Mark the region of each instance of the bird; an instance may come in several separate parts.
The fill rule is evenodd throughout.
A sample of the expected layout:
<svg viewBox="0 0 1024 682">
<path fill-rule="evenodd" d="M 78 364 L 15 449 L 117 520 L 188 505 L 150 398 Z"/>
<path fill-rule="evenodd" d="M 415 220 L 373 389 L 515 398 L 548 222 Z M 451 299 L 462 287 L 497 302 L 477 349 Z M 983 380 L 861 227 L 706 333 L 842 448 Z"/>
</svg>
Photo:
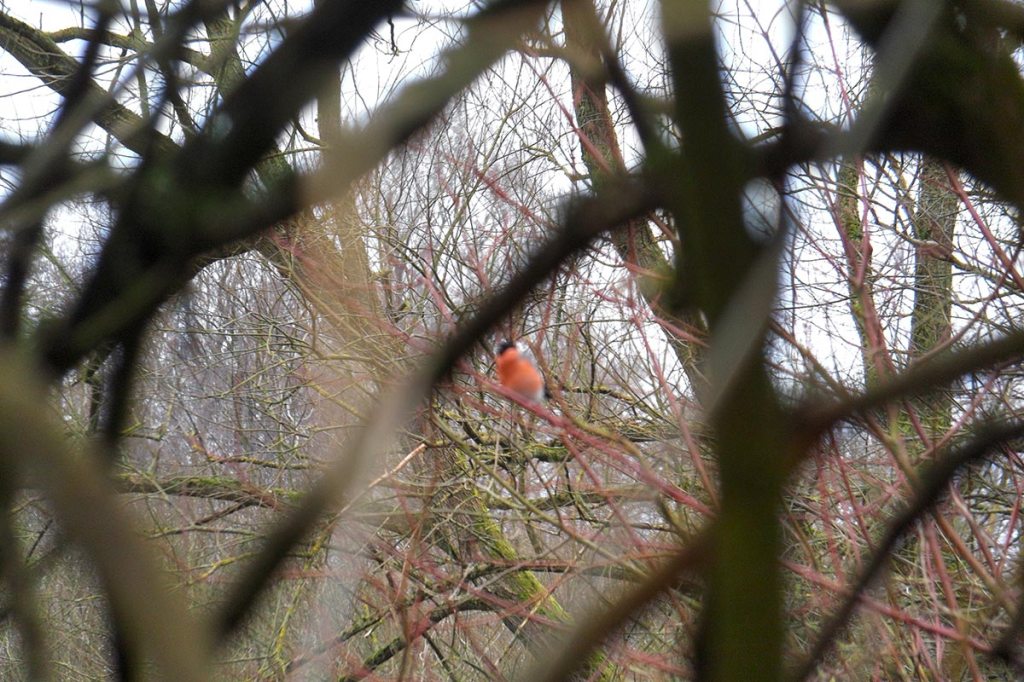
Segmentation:
<svg viewBox="0 0 1024 682">
<path fill-rule="evenodd" d="M 548 395 L 542 375 L 531 361 L 520 353 L 515 343 L 506 339 L 497 347 L 496 366 L 498 379 L 501 384 L 525 399 L 540 403 Z"/>
</svg>

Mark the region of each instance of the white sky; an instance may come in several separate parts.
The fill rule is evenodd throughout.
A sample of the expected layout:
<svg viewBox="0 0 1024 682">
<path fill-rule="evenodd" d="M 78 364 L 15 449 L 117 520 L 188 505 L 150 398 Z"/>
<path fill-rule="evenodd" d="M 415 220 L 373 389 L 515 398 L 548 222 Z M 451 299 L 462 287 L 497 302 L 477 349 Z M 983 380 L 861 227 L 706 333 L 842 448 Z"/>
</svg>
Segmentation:
<svg viewBox="0 0 1024 682">
<path fill-rule="evenodd" d="M 736 84 L 732 92 L 747 93 L 737 103 L 737 121 L 746 135 L 756 135 L 780 124 L 777 100 L 757 94 L 771 91 L 794 31 L 787 3 L 734 0 L 720 3 L 723 18 L 719 23 L 723 57 Z M 428 72 L 435 63 L 438 48 L 458 27 L 447 19 L 423 23 L 399 19 L 394 32 L 400 55 L 389 55 L 383 50 L 363 49 L 346 77 L 348 114 L 359 120 L 414 75 Z M 800 278 L 810 299 L 791 301 L 798 311 L 812 302 L 820 314 L 808 318 L 797 314 L 798 334 L 814 345 L 831 346 L 841 373 L 854 372 L 858 353 L 834 349 L 838 338 L 856 344 L 834 262 L 802 247 Z M 817 69 L 809 71 L 803 91 L 809 108 L 824 120 L 841 121 L 845 113 L 836 67 L 860 71 L 862 55 L 856 40 L 849 38 L 841 22 L 832 17 L 828 26 L 816 19 L 807 38 Z M 0 52 L 0 134 L 9 139 L 30 139 L 46 130 L 48 115 L 55 110 L 59 100 L 5 53 Z M 658 48 L 645 42 L 645 30 L 657 21 L 655 0 L 637 0 L 616 5 L 629 18 L 614 39 L 623 41 L 622 62 L 640 85 L 656 84 L 661 76 L 656 71 Z M 79 3 L 38 0 L 31 2 L 6 2 L 7 9 L 30 24 L 52 30 L 81 24 Z M 891 200 L 880 200 L 875 207 L 883 212 L 864 215 L 886 229 L 875 230 L 887 248 L 875 250 L 878 258 L 884 253 L 890 262 L 878 260 L 879 271 L 897 270 L 907 256 L 905 246 L 884 236 L 896 215 Z M 835 232 L 819 205 L 817 239 L 824 245 L 834 240 Z M 445 5 L 458 8 L 463 2 L 415 3 L 415 10 L 441 16 Z M 512 89 L 514 82 L 502 83 L 502 77 L 519 78 L 522 70 L 513 57 L 502 76 L 494 79 L 493 84 Z M 568 151 L 564 158 L 555 160 L 551 170 L 573 167 L 575 151 Z M 551 173 L 552 187 L 571 186 L 564 172 Z M 76 55 L 83 49 L 83 42 L 63 44 L 67 52 Z M 265 33 L 250 37 L 256 47 L 265 40 Z M 627 153 L 633 144 L 628 131 L 623 131 Z M 830 249 L 835 257 L 841 253 L 833 241 Z M 894 335 L 903 333 L 897 325 L 887 331 Z M 270 21 L 273 17 L 256 14 L 256 18 Z M 481 102 L 494 93 L 481 93 Z M 845 74 L 851 83 L 857 75 Z M 302 3 L 291 3 L 291 12 Z M 386 25 L 381 31 L 388 38 Z"/>
</svg>

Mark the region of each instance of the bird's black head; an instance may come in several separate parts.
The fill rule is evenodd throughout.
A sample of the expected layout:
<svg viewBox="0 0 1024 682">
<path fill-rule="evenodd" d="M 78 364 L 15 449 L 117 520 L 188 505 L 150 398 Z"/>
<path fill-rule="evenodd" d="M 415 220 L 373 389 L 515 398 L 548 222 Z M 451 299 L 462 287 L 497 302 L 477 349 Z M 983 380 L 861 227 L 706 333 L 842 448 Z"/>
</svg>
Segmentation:
<svg viewBox="0 0 1024 682">
<path fill-rule="evenodd" d="M 515 348 L 516 344 L 512 341 L 506 339 L 498 346 L 497 350 L 497 354 L 500 355 L 510 348 Z"/>
</svg>

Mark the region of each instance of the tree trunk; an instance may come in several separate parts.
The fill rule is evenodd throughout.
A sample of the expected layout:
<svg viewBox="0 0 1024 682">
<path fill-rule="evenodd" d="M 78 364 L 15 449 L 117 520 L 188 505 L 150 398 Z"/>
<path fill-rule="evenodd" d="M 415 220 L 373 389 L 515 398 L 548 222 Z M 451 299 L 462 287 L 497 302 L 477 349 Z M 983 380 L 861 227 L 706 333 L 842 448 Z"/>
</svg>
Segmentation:
<svg viewBox="0 0 1024 682">
<path fill-rule="evenodd" d="M 593 4 L 588 0 L 568 0 L 562 3 L 562 9 L 574 110 L 580 142 L 582 159 L 588 171 L 592 186 L 598 192 L 607 180 L 627 173 L 609 107 L 604 72 L 602 67 L 601 30 Z M 686 309 L 672 301 L 665 283 L 671 280 L 672 267 L 661 248 L 649 219 L 637 219 L 629 222 L 625 228 L 611 232 L 611 241 L 618 255 L 631 271 L 636 272 L 639 292 L 659 320 L 663 321 L 667 339 L 695 391 L 702 389 L 707 381 L 702 373 L 700 347 L 693 343 L 693 338 L 704 339 L 707 335 L 707 324 L 698 312 Z"/>
</svg>

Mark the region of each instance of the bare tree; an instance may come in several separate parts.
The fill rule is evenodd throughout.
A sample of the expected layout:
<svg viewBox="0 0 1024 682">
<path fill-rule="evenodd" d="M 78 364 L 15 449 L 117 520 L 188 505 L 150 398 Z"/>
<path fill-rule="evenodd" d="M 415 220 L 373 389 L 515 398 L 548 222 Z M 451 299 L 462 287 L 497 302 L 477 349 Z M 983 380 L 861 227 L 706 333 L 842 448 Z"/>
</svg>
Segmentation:
<svg viewBox="0 0 1024 682">
<path fill-rule="evenodd" d="M 0 46 L 11 69 L 0 171 L 5 250 L 0 308 L 0 484 L 5 676 L 26 678 L 313 679 L 779 679 L 786 677 L 989 679 L 1019 676 L 1023 610 L 1018 575 L 1021 327 L 1019 321 L 1024 86 L 1016 60 L 1022 14 L 1004 1 L 780 3 L 773 13 L 746 4 L 499 0 L 444 9 L 403 2 L 136 2 L 81 4 L 53 31 L 11 8 L 0 11 Z M 522 400 L 492 379 L 491 350 L 502 338 L 518 339 L 544 371 L 553 397 L 545 406 Z M 50 108 L 35 119 L 19 108 L 24 90 Z"/>
</svg>

